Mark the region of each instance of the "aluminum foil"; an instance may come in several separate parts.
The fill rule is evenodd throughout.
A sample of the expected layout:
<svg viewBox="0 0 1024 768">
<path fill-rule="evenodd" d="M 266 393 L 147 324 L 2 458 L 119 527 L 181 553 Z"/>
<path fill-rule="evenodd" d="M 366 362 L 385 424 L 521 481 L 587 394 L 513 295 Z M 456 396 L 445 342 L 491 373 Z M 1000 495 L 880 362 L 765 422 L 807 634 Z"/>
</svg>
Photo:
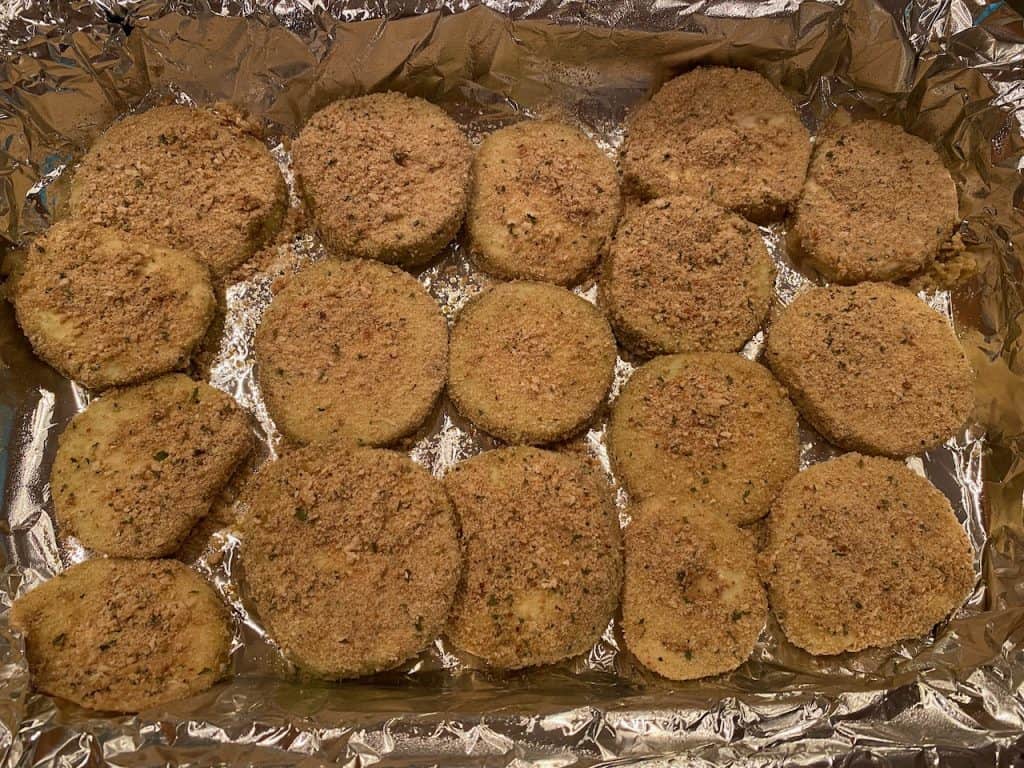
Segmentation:
<svg viewBox="0 0 1024 768">
<path fill-rule="evenodd" d="M 628 657 L 614 624 L 585 658 L 531 672 L 502 677 L 477 669 L 442 640 L 405 668 L 362 681 L 333 685 L 301 679 L 282 659 L 239 594 L 229 496 L 181 554 L 214 581 L 232 606 L 238 627 L 233 677 L 204 695 L 136 716 L 103 717 L 31 692 L 21 639 L 7 625 L 6 608 L 14 596 L 89 553 L 55 534 L 47 479 L 58 433 L 89 396 L 33 357 L 5 302 L 0 309 L 0 466 L 4 482 L 0 632 L 0 745 L 5 765 L 543 765 L 639 764 L 714 765 L 1023 765 L 1024 728 L 1024 361 L 1021 357 L 1024 268 L 1021 264 L 1024 136 L 1015 112 L 1024 102 L 1024 22 L 1002 3 L 853 0 L 847 3 L 788 0 L 492 0 L 490 6 L 432 0 L 141 0 L 6 0 L 0 8 L 0 238 L 13 250 L 62 213 L 72 167 L 98 133 L 119 115 L 161 102 L 234 103 L 258 120 L 287 177 L 289 139 L 314 110 L 336 98 L 390 87 L 425 97 L 445 107 L 475 139 L 507 121 L 551 115 L 577 123 L 611 154 L 622 140 L 622 117 L 667 78 L 698 62 L 755 67 L 793 95 L 809 128 L 816 131 L 835 111 L 885 115 L 937 144 L 961 189 L 961 239 L 978 266 L 978 276 L 958 290 L 925 295 L 958 328 L 978 373 L 978 410 L 973 424 L 945 446 L 908 462 L 947 494 L 977 548 L 978 587 L 965 606 L 930 637 L 886 649 L 816 659 L 788 644 L 774 622 L 766 628 L 750 661 L 732 675 L 689 684 L 670 683 L 644 671 Z M 325 254 L 297 215 L 296 224 L 225 291 L 223 319 L 194 372 L 234 395 L 252 414 L 262 445 L 255 464 L 274 454 L 278 438 L 252 375 L 251 338 L 277 278 Z M 405 450 L 436 474 L 491 444 L 444 404 Z M 450 316 L 488 280 L 472 269 L 459 242 L 417 276 Z M 788 261 L 782 224 L 762 231 L 779 268 L 776 294 L 785 303 L 805 281 Z M 603 422 L 564 449 L 585 451 L 606 465 Z M 805 428 L 802 461 L 806 465 L 830 456 L 831 448 Z M 616 390 L 632 372 L 631 361 L 619 360 Z M 743 352 L 759 355 L 760 335 Z M 593 284 L 577 290 L 593 300 Z"/>
</svg>

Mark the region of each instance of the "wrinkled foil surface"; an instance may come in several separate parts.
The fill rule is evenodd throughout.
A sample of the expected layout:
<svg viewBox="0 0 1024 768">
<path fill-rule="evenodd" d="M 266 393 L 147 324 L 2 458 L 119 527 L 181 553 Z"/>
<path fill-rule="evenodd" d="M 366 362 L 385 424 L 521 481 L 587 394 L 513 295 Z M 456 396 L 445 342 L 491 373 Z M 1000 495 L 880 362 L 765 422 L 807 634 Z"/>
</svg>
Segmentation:
<svg viewBox="0 0 1024 768">
<path fill-rule="evenodd" d="M 881 114 L 937 144 L 961 191 L 962 237 L 980 272 L 963 288 L 925 297 L 955 323 L 978 373 L 978 408 L 973 423 L 945 446 L 907 462 L 947 494 L 977 550 L 978 586 L 966 605 L 932 636 L 887 649 L 817 659 L 791 646 L 770 622 L 749 662 L 729 676 L 692 683 L 670 683 L 640 669 L 623 650 L 615 624 L 585 658 L 530 672 L 500 677 L 476 668 L 442 640 L 401 670 L 352 683 L 330 684 L 302 679 L 281 657 L 241 598 L 235 577 L 237 550 L 226 499 L 215 524 L 205 527 L 182 556 L 214 580 L 234 610 L 238 630 L 231 679 L 199 697 L 135 716 L 103 717 L 31 692 L 22 639 L 7 626 L 7 609 L 13 597 L 89 553 L 56 535 L 47 480 L 58 434 L 90 396 L 33 357 L 5 302 L 0 309 L 0 469 L 4 484 L 0 634 L 0 750 L 6 765 L 518 765 L 662 764 L 693 765 L 1022 765 L 1024 729 L 1024 410 L 1021 263 L 1024 135 L 1015 113 L 1024 103 L 1024 22 L 1001 2 L 857 0 L 848 3 L 789 0 L 490 0 L 489 6 L 430 0 L 141 0 L 6 0 L 0 8 L 0 234 L 7 249 L 22 245 L 60 213 L 74 165 L 97 134 L 120 115 L 161 102 L 234 103 L 255 117 L 288 178 L 288 141 L 313 111 L 336 98 L 393 88 L 426 97 L 447 109 L 475 140 L 493 128 L 524 117 L 551 116 L 576 122 L 611 154 L 622 141 L 622 117 L 666 79 L 698 62 L 756 67 L 792 95 L 812 132 L 838 110 L 858 115 Z M 251 338 L 278 278 L 325 254 L 310 230 L 299 227 L 225 291 L 225 320 L 194 372 L 233 395 L 251 413 L 262 444 L 256 463 L 274 455 L 279 441 L 253 380 Z M 436 475 L 491 444 L 444 404 L 406 450 Z M 457 243 L 417 276 L 449 316 L 486 283 Z M 762 230 L 778 267 L 777 296 L 785 304 L 805 281 L 786 257 L 783 224 Z M 602 421 L 568 449 L 588 451 L 607 466 Z M 833 453 L 811 430 L 803 430 L 804 466 Z M 633 365 L 621 359 L 615 390 L 628 378 Z M 753 358 L 760 353 L 760 334 L 743 351 Z M 593 284 L 576 289 L 593 300 Z"/>
</svg>

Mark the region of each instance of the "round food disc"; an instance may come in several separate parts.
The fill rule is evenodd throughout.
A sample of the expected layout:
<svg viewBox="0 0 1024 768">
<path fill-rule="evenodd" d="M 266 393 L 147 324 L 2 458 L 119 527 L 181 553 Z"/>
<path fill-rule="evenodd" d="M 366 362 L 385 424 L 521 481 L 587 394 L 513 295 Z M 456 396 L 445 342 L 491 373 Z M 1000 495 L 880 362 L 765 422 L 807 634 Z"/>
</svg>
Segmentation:
<svg viewBox="0 0 1024 768">
<path fill-rule="evenodd" d="M 340 438 L 365 445 L 386 446 L 414 432 L 427 418 L 445 384 L 447 360 L 447 324 L 437 304 L 414 278 L 397 268 L 366 260 L 341 261 L 330 259 L 307 268 L 291 279 L 271 303 L 254 339 L 258 378 L 269 412 L 280 430 L 297 443 Z"/>
<path fill-rule="evenodd" d="M 697 351 L 737 351 L 755 334 L 766 317 L 773 296 L 774 268 L 758 229 L 736 214 L 731 214 L 713 204 L 686 197 L 660 198 L 630 212 L 621 222 L 602 271 L 601 301 L 622 344 L 641 356 Z"/>
<path fill-rule="evenodd" d="M 11 624 L 26 636 L 26 649 L 33 686 L 44 693 L 66 699 L 90 710 L 136 712 L 182 699 L 208 689 L 226 673 L 232 635 L 228 613 L 219 596 L 202 577 L 175 560 L 92 559 L 75 565 L 18 599 L 11 608 Z"/>
<path fill-rule="evenodd" d="M 95 143 L 74 173 L 70 202 L 73 215 L 94 225 L 112 227 L 191 254 L 207 264 L 215 280 L 223 279 L 275 235 L 287 210 L 287 191 L 277 164 L 261 141 L 251 135 L 243 120 L 235 116 L 181 106 L 163 106 L 128 117 L 110 127 Z"/>
<path fill-rule="evenodd" d="M 670 81 L 628 118 L 621 160 L 625 188 L 646 199 L 682 193 L 710 201 L 760 223 L 781 218 L 796 203 L 806 174 L 811 151 L 810 137 L 789 99 L 756 72 L 720 67 L 699 67 Z"/>
<path fill-rule="evenodd" d="M 245 583 L 261 619 L 286 655 L 311 674 L 330 679 L 350 678 L 390 669 L 420 653 L 441 632 L 454 597 L 460 574 L 458 531 L 442 485 L 404 455 L 386 450 L 319 445 L 295 449 L 261 469 L 243 493 L 242 550 Z"/>
<path fill-rule="evenodd" d="M 505 279 L 535 280 L 567 285 L 578 282 L 595 266 L 612 235 L 621 205 L 617 170 L 613 161 L 580 131 L 556 122 L 523 122 L 492 133 L 482 143 L 474 159 L 472 191 L 467 222 L 473 255 L 481 269 Z"/>
<path fill-rule="evenodd" d="M 772 323 L 766 342 L 766 361 L 787 388 L 804 417 L 829 441 L 844 449 L 899 457 L 924 452 L 942 443 L 965 424 L 974 405 L 973 372 L 950 324 L 909 290 L 883 283 L 867 283 L 852 287 L 813 288 L 798 296 Z"/>
<path fill-rule="evenodd" d="M 892 124 L 875 120 L 866 120 L 832 130 L 819 137 L 810 166 L 809 175 L 796 210 L 790 237 L 793 251 L 805 259 L 829 281 L 843 283 L 900 279 L 922 270 L 935 257 L 940 246 L 950 238 L 959 219 L 957 190 L 953 179 L 930 144 Z"/>
<path fill-rule="evenodd" d="M 112 556 L 144 558 L 173 554 L 197 522 L 206 516 L 216 498 L 254 444 L 247 417 L 231 397 L 206 384 L 176 373 L 130 388 L 110 391 L 75 416 L 61 435 L 50 479 L 56 518 L 63 531 L 75 535 L 84 546 Z"/>
<path fill-rule="evenodd" d="M 37 354 L 61 373 L 92 390 L 136 382 L 185 367 L 213 319 L 216 304 L 207 268 L 189 255 L 143 241 L 133 235 L 96 227 L 80 220 L 66 220 L 55 225 L 33 242 L 22 264 L 14 271 L 12 293 L 17 319 Z"/>
<path fill-rule="evenodd" d="M 749 658 L 767 618 L 767 599 L 759 576 L 755 551 L 749 535 L 718 514 L 684 501 L 653 497 L 630 508 L 631 521 L 625 530 L 625 578 L 621 619 L 627 647 L 645 667 L 673 680 L 689 680 L 732 671 Z"/>
<path fill-rule="evenodd" d="M 390 91 L 334 102 L 312 116 L 293 145 L 293 159 L 301 188 L 326 243 L 337 255 L 375 259 L 407 266 L 425 263 L 435 256 L 458 232 L 466 211 L 472 151 L 459 127 L 438 107 L 426 101 Z"/>
<path fill-rule="evenodd" d="M 764 516 L 782 484 L 797 472 L 799 451 L 796 414 L 783 389 L 763 366 L 736 355 L 721 353 L 696 353 L 659 357 L 637 369 L 613 405 L 608 434 L 609 455 L 616 475 L 632 496 L 638 499 L 660 496 L 693 506 L 702 506 L 741 525 Z"/>
<path fill-rule="evenodd" d="M 882 458 L 848 454 L 804 470 L 785 486 L 769 516 L 766 575 L 772 609 L 792 643 L 814 654 L 834 654 L 878 646 L 924 635 L 965 601 L 975 582 L 970 543 L 944 495 L 901 463 Z"/>
<path fill-rule="evenodd" d="M 609 485 L 602 476 L 581 457 L 524 447 L 491 450 L 457 465 L 444 479 L 459 518 L 466 561 L 465 572 L 448 628 L 448 635 L 458 647 L 483 659 L 490 667 L 514 669 L 551 663 L 586 652 L 601 637 L 617 606 L 622 574 L 620 531 Z"/>
<path fill-rule="evenodd" d="M 594 305 L 564 289 L 544 283 L 514 282 L 495 286 L 469 302 L 460 312 L 452 331 L 448 392 L 461 414 L 485 431 L 510 443 L 546 443 L 572 436 L 587 424 L 602 403 L 612 383 L 616 358 L 615 339 L 607 322 Z"/>
</svg>

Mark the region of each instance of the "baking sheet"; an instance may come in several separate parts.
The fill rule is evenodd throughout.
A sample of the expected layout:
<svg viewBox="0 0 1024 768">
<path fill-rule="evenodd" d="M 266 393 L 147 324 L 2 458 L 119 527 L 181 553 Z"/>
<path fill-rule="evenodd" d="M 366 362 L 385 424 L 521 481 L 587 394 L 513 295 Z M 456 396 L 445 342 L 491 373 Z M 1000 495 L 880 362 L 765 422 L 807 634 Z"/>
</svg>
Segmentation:
<svg viewBox="0 0 1024 768">
<path fill-rule="evenodd" d="M 263 123 L 268 145 L 288 171 L 288 139 L 314 110 L 335 98 L 391 87 L 425 97 L 445 107 L 474 138 L 517 118 L 552 115 L 578 123 L 611 153 L 622 139 L 621 118 L 664 80 L 698 62 L 755 67 L 790 92 L 812 130 L 836 112 L 881 113 L 938 144 L 961 189 L 962 239 L 980 269 L 975 280 L 951 293 L 929 293 L 928 301 L 954 319 L 979 374 L 977 421 L 946 446 L 910 463 L 947 494 L 978 548 L 979 587 L 962 611 L 931 638 L 853 655 L 816 659 L 788 645 L 772 623 L 749 662 L 733 675 L 698 683 L 674 684 L 645 673 L 622 651 L 614 626 L 586 658 L 504 678 L 476 669 L 442 641 L 405 669 L 341 686 L 298 679 L 247 612 L 233 578 L 238 542 L 227 532 L 189 550 L 232 603 L 239 627 L 234 679 L 201 696 L 135 717 L 103 718 L 30 692 L 21 643 L 0 614 L 0 744 L 10 765 L 296 764 L 582 765 L 676 756 L 678 764 L 802 765 L 1018 764 L 1024 721 L 1024 585 L 1022 580 L 1024 396 L 1020 374 L 1021 263 L 1022 133 L 1014 111 L 1024 99 L 1024 24 L 1010 9 L 996 4 L 710 0 L 705 2 L 548 0 L 496 2 L 491 7 L 429 2 L 144 2 L 116 5 L 106 0 L 7 0 L 0 16 L 0 231 L 9 245 L 22 243 L 61 213 L 74 163 L 100 131 L 121 113 L 168 101 L 238 104 Z M 58 433 L 89 396 L 34 359 L 6 303 L 0 311 L 0 421 L 5 501 L 3 602 L 87 552 L 54 536 L 47 479 Z M 225 295 L 226 318 L 196 372 L 235 396 L 252 414 L 263 439 L 258 460 L 274 453 L 276 438 L 252 377 L 251 338 L 276 278 L 324 254 L 297 216 L 297 225 L 241 275 Z M 445 405 L 408 451 L 436 474 L 489 444 Z M 472 270 L 459 243 L 418 276 L 450 317 L 487 280 Z M 803 281 L 787 261 L 781 225 L 763 230 L 779 268 L 778 297 L 786 302 Z M 604 460 L 602 423 L 571 447 Z M 803 463 L 823 459 L 830 451 L 809 429 L 804 435 Z M 632 367 L 622 360 L 619 384 Z M 757 337 L 744 353 L 758 355 Z"/>
</svg>

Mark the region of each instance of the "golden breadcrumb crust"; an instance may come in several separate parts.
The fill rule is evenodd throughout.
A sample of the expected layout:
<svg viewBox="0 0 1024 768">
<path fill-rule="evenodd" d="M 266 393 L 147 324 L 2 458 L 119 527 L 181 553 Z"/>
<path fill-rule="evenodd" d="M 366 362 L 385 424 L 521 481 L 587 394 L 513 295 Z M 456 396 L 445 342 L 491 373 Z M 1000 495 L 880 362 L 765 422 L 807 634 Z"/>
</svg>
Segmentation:
<svg viewBox="0 0 1024 768">
<path fill-rule="evenodd" d="M 514 669 L 550 663 L 586 652 L 601 637 L 617 606 L 622 575 L 621 534 L 609 484 L 586 460 L 576 456 L 525 447 L 491 450 L 457 465 L 444 480 L 458 515 L 465 554 L 465 571 L 447 632 L 455 645 L 481 658 L 490 666 L 501 669 Z"/>
<path fill-rule="evenodd" d="M 64 375 L 93 390 L 129 384 L 185 367 L 213 319 L 216 303 L 207 268 L 185 253 L 154 245 L 136 236 L 94 226 L 82 220 L 66 220 L 55 225 L 33 242 L 27 255 L 14 274 L 10 288 L 18 321 L 33 346 L 34 352 Z"/>
<path fill-rule="evenodd" d="M 286 655 L 311 674 L 330 679 L 351 678 L 393 668 L 422 651 L 441 632 L 453 601 L 460 574 L 460 553 L 456 523 L 442 485 L 404 455 L 385 450 L 320 444 L 296 449 L 262 468 L 243 492 L 241 526 L 244 582 L 259 616 Z"/>
<path fill-rule="evenodd" d="M 768 312 L 773 297 L 774 267 L 758 229 L 738 215 L 729 213 L 712 203 L 683 196 L 658 199 L 631 211 L 621 222 L 602 269 L 600 303 L 605 309 L 620 343 L 640 356 L 700 351 L 736 352 L 758 331 Z"/>
<path fill-rule="evenodd" d="M 262 142 L 252 135 L 251 127 L 229 107 L 216 112 L 174 105 L 154 108 L 116 123 L 100 136 L 73 174 L 70 202 L 71 213 L 93 225 L 115 228 L 191 254 L 209 266 L 212 276 L 220 282 L 270 240 L 281 225 L 287 206 L 287 191 L 278 166 Z"/>
<path fill-rule="evenodd" d="M 300 443 L 330 439 L 342 439 L 365 445 L 386 446 L 412 433 L 425 421 L 443 388 L 447 372 L 448 330 L 439 306 L 413 277 L 397 268 L 368 260 L 341 261 L 330 259 L 302 270 L 275 296 L 256 333 L 255 348 L 258 380 L 269 412 L 284 435 Z"/>
<path fill-rule="evenodd" d="M 217 593 L 201 576 L 174 560 L 93 559 L 74 565 L 17 600 L 11 610 L 12 625 L 26 635 L 26 650 L 34 688 L 95 711 L 137 712 L 181 699 L 208 689 L 226 673 L 232 637 L 228 611 Z"/>
<path fill-rule="evenodd" d="M 608 246 L 622 205 L 616 164 L 579 130 L 555 122 L 527 121 L 496 131 L 483 140 L 473 161 L 473 179 L 467 223 L 473 257 L 481 269 L 504 279 L 526 279 L 569 285 L 579 282 L 592 270 Z"/>
<path fill-rule="evenodd" d="M 208 385 L 174 373 L 134 387 L 109 391 L 74 417 L 60 437 L 50 479 L 56 519 L 63 533 L 74 534 L 84 546 L 112 556 L 134 558 L 158 557 L 173 554 L 197 522 L 203 518 L 240 464 L 254 447 L 248 417 L 232 398 Z"/>
<path fill-rule="evenodd" d="M 609 454 L 616 476 L 636 500 L 660 496 L 694 505 L 703 505 L 738 524 L 747 524 L 764 516 L 783 483 L 797 472 L 799 451 L 796 412 L 781 386 L 766 368 L 737 355 L 722 353 L 694 353 L 659 357 L 637 369 L 613 405 L 607 440 Z"/>
<path fill-rule="evenodd" d="M 810 137 L 791 101 L 763 77 L 755 72 L 721 67 L 699 67 L 668 82 L 628 118 L 621 160 L 625 190 L 647 199 L 682 193 L 701 199 L 708 199 L 759 224 L 782 218 L 795 203 L 801 191 L 811 153 Z"/>
<path fill-rule="evenodd" d="M 339 256 L 378 259 L 388 263 L 410 266 L 428 262 L 457 234 L 466 213 L 472 151 L 460 128 L 440 108 L 421 99 L 389 91 L 336 102 L 313 114 L 293 145 L 294 166 L 304 196 L 327 246 Z"/>
<path fill-rule="evenodd" d="M 452 330 L 448 393 L 460 413 L 483 430 L 510 443 L 544 444 L 572 436 L 586 425 L 602 403 L 612 383 L 616 358 L 615 339 L 607 322 L 596 307 L 563 288 L 537 282 L 514 282 L 497 285 L 474 298 L 462 309 Z"/>
<path fill-rule="evenodd" d="M 690 680 L 732 671 L 749 658 L 767 618 L 767 600 L 758 570 L 757 557 L 749 535 L 717 513 L 686 500 L 651 498 L 629 508 L 631 521 L 625 530 L 625 578 L 622 602 L 622 626 L 628 649 L 645 667 L 673 680 Z"/>
<path fill-rule="evenodd" d="M 949 322 L 909 291 L 886 283 L 866 283 L 851 287 L 814 288 L 801 294 L 774 319 L 767 335 L 766 361 L 785 385 L 803 415 L 827 440 L 844 449 L 897 457 L 924 452 L 942 443 L 964 425 L 974 407 L 973 372 Z"/>
<path fill-rule="evenodd" d="M 849 454 L 813 466 L 795 477 L 784 488 L 768 517 L 768 543 L 764 555 L 764 568 L 772 609 L 790 641 L 814 654 L 833 654 L 889 644 L 924 635 L 966 600 L 975 582 L 970 542 L 945 497 L 928 482 L 901 463 L 888 459 Z"/>
<path fill-rule="evenodd" d="M 949 240 L 959 219 L 957 190 L 954 181 L 931 145 L 896 126 L 879 120 L 864 120 L 839 128 L 831 128 L 818 137 L 807 180 L 795 212 L 789 236 L 790 249 L 808 262 L 829 281 L 848 284 L 863 281 L 897 280 L 921 271 L 935 259 L 941 247 Z"/>
</svg>

